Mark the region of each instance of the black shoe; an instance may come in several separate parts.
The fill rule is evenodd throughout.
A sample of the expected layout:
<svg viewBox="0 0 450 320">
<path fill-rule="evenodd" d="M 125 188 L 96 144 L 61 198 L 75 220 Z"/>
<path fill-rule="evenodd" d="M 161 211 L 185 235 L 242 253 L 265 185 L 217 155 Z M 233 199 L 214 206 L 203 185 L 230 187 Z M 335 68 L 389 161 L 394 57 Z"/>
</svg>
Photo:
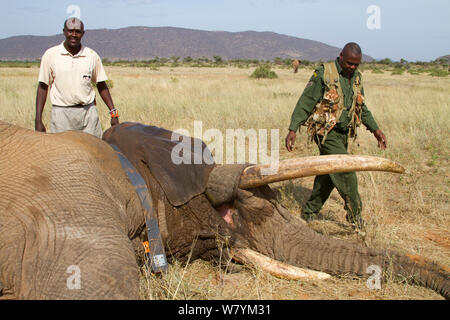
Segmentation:
<svg viewBox="0 0 450 320">
<path fill-rule="evenodd" d="M 346 220 L 350 223 L 355 230 L 365 230 L 365 223 L 361 216 L 354 217 L 347 214 L 346 216 Z"/>
</svg>

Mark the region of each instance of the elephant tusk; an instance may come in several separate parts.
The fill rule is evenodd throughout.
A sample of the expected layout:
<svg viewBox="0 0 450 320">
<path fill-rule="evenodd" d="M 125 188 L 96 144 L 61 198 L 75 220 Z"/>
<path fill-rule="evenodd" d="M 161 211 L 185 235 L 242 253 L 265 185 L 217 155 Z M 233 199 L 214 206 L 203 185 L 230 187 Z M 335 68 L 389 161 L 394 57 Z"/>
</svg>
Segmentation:
<svg viewBox="0 0 450 320">
<path fill-rule="evenodd" d="M 398 173 L 404 173 L 405 169 L 397 163 L 391 160 L 379 157 L 355 155 L 324 155 L 320 156 L 305 157 L 285 160 L 280 162 L 276 165 L 255 165 L 247 167 L 242 173 L 239 188 L 246 189 L 262 186 L 270 183 L 311 176 L 345 172 L 362 171 L 382 171 Z"/>
<path fill-rule="evenodd" d="M 301 268 L 290 265 L 273 259 L 247 248 L 240 248 L 238 249 L 232 249 L 231 254 L 234 260 L 243 264 L 249 264 L 271 274 L 279 278 L 293 280 L 305 280 L 303 279 L 322 280 L 332 277 L 330 275 L 322 272 Z"/>
</svg>

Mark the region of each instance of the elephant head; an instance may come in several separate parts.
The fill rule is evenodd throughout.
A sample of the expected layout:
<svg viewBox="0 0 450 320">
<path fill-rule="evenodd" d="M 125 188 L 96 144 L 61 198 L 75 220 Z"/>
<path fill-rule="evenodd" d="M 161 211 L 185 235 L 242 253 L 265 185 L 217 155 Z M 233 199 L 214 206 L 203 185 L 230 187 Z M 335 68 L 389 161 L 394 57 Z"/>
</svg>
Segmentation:
<svg viewBox="0 0 450 320">
<path fill-rule="evenodd" d="M 450 292 L 449 269 L 419 256 L 398 254 L 388 250 L 378 250 L 320 234 L 310 229 L 304 221 L 288 212 L 279 202 L 275 193 L 267 184 L 272 182 L 308 176 L 340 172 L 371 170 L 404 172 L 402 167 L 388 160 L 372 157 L 335 155 L 303 158 L 280 162 L 275 174 L 262 174 L 267 166 L 227 165 L 207 165 L 203 170 L 187 164 L 184 170 L 206 172 L 207 179 L 203 187 L 190 187 L 184 178 L 174 182 L 168 189 L 167 182 L 161 183 L 159 176 L 170 176 L 171 169 L 161 175 L 161 168 L 152 166 L 153 159 L 161 158 L 164 152 L 160 145 L 163 140 L 170 146 L 170 132 L 166 131 L 153 138 L 155 127 L 129 123 L 109 129 L 104 135 L 104 139 L 119 146 L 135 165 L 149 187 L 157 213 L 162 236 L 169 257 L 184 260 L 196 258 L 255 263 L 264 269 L 284 277 L 305 277 L 324 278 L 328 275 L 351 274 L 368 277 L 368 266 L 378 266 L 382 271 L 392 267 L 393 273 L 414 278 L 417 283 L 433 289 L 448 298 Z M 179 184 L 178 188 L 195 189 L 184 201 L 178 201 L 172 194 L 173 184 Z M 167 158 L 164 162 L 166 168 L 170 166 L 170 148 L 166 148 Z M 154 147 L 156 152 L 147 152 Z M 202 153 L 207 148 L 203 145 Z"/>
</svg>

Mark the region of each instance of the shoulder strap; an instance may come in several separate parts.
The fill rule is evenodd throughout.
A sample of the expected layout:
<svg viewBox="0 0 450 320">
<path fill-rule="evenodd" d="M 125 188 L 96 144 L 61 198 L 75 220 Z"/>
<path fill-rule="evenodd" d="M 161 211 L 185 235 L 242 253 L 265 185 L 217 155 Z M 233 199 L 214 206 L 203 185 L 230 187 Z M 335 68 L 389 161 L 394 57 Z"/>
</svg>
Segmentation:
<svg viewBox="0 0 450 320">
<path fill-rule="evenodd" d="M 336 90 L 339 96 L 338 109 L 336 113 L 336 121 L 338 122 L 344 108 L 344 97 L 340 82 L 339 72 L 338 72 L 335 61 L 331 61 L 323 64 L 324 68 L 324 80 L 326 87 L 324 94 L 324 98 L 327 91 L 332 89 Z"/>
<path fill-rule="evenodd" d="M 356 98 L 360 93 L 361 95 L 362 85 L 362 81 L 361 74 L 358 72 L 355 77 L 352 88 L 353 90 L 353 98 L 351 110 L 353 111 L 355 107 L 356 102 Z"/>
<path fill-rule="evenodd" d="M 350 120 L 348 127 L 349 127 L 349 133 L 350 137 L 354 137 L 356 139 L 357 135 L 356 130 L 360 125 L 361 119 L 361 111 L 362 113 L 361 105 L 358 105 L 358 96 L 361 95 L 362 84 L 361 73 L 358 72 L 355 77 L 352 88 L 353 90 L 352 104 L 350 109 L 348 113 Z"/>
<path fill-rule="evenodd" d="M 323 64 L 324 68 L 324 81 L 327 86 L 331 85 L 340 86 L 339 79 L 339 74 L 334 61 L 326 63 Z"/>
<path fill-rule="evenodd" d="M 356 76 L 353 84 L 353 88 L 354 92 L 360 93 L 362 88 L 362 80 L 361 73 L 358 72 Z"/>
</svg>

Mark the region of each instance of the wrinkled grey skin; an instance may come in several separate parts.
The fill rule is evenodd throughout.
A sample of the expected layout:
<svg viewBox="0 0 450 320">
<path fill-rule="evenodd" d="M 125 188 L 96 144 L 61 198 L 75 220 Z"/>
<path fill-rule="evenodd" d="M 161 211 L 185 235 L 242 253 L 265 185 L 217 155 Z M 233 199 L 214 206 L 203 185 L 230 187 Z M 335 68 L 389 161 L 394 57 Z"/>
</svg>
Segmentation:
<svg viewBox="0 0 450 320">
<path fill-rule="evenodd" d="M 0 155 L 0 280 L 3 290 L 2 299 L 137 299 L 139 295 L 138 281 L 139 275 L 135 243 L 144 227 L 143 211 L 133 187 L 129 183 L 112 148 L 104 142 L 87 134 L 72 132 L 52 135 L 33 132 L 0 122 Z M 449 298 L 449 269 L 439 266 L 420 257 L 400 255 L 392 252 L 380 251 L 318 234 L 279 204 L 273 191 L 268 187 L 237 191 L 235 198 L 221 208 L 233 210 L 232 220 L 225 221 L 219 211 L 212 207 L 204 193 L 178 207 L 171 206 L 161 188 L 149 172 L 143 175 L 151 193 L 154 206 L 157 210 L 161 233 L 169 259 L 187 260 L 187 257 L 218 260 L 227 258 L 227 247 L 252 249 L 280 261 L 333 274 L 351 274 L 367 276 L 367 266 L 374 264 L 385 270 L 390 265 L 394 273 L 413 277 L 420 284 L 431 288 Z"/>
<path fill-rule="evenodd" d="M 139 273 L 132 242 L 142 230 L 143 222 L 142 208 L 136 193 L 129 183 L 113 151 L 106 143 L 88 134 L 72 132 L 53 134 L 37 133 L 0 122 L 0 282 L 3 289 L 0 298 L 7 299 L 139 299 L 138 285 Z"/>
</svg>

